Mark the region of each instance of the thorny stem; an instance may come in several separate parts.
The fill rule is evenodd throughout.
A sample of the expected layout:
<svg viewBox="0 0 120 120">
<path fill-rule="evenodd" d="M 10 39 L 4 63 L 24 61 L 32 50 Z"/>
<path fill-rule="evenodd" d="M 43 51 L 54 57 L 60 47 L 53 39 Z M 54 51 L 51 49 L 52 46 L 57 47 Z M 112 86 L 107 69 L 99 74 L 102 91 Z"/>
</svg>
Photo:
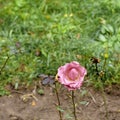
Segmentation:
<svg viewBox="0 0 120 120">
<path fill-rule="evenodd" d="M 77 120 L 76 111 L 75 103 L 74 98 L 74 91 L 72 91 L 72 98 L 73 108 L 73 112 L 75 120 Z"/>
<path fill-rule="evenodd" d="M 0 70 L 0 74 L 1 74 L 7 63 L 10 57 L 8 55 L 7 58 L 4 63 Z"/>
<path fill-rule="evenodd" d="M 56 82 L 55 83 L 55 90 L 57 98 L 58 103 L 58 107 L 61 107 L 61 105 L 58 92 Z M 62 120 L 62 114 L 60 110 L 58 110 L 59 114 L 60 120 Z"/>
</svg>

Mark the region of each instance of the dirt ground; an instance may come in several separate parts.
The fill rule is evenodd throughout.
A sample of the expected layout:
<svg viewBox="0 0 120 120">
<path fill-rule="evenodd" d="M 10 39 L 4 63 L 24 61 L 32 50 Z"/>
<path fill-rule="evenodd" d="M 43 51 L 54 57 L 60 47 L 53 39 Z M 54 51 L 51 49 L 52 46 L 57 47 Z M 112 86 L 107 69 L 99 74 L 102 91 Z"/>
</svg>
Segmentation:
<svg viewBox="0 0 120 120">
<path fill-rule="evenodd" d="M 52 87 L 49 86 L 45 86 L 41 88 L 44 92 L 43 96 L 35 92 L 35 89 L 26 89 L 18 90 L 10 89 L 11 93 L 10 95 L 0 97 L 0 120 L 59 120 L 59 116 L 56 105 L 57 105 L 57 101 L 55 92 Z M 93 89 L 92 87 L 86 88 L 84 85 L 81 90 L 77 90 L 75 93 L 75 97 L 77 113 L 78 120 L 106 120 L 105 113 L 105 109 L 103 100 L 101 92 Z M 120 120 L 120 86 L 115 86 L 106 89 L 106 98 L 108 109 L 108 114 L 109 120 Z M 72 106 L 70 92 L 68 92 L 63 86 L 61 90 L 59 93 L 59 95 L 63 111 L 63 116 L 64 120 L 74 120 L 73 116 L 72 115 Z"/>
</svg>

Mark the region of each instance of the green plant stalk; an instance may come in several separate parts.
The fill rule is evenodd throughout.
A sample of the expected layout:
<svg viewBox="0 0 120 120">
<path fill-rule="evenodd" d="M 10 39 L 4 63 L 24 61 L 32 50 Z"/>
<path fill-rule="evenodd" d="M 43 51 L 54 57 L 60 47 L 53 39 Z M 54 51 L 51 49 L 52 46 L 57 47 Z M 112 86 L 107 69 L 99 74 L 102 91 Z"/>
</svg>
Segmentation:
<svg viewBox="0 0 120 120">
<path fill-rule="evenodd" d="M 74 91 L 72 91 L 72 98 L 73 108 L 73 112 L 75 120 L 77 120 L 76 112 L 76 108 L 74 98 Z"/>
<path fill-rule="evenodd" d="M 102 96 L 104 104 L 105 110 L 105 114 L 106 120 L 109 120 L 108 113 L 108 109 L 107 105 L 106 98 L 104 90 L 103 85 L 101 81 L 102 81 L 102 77 L 100 83 L 100 87 L 102 94 Z"/>
<path fill-rule="evenodd" d="M 96 75 L 97 77 L 99 75 L 98 68 L 97 64 L 98 65 L 96 62 L 95 67 L 96 71 Z"/>
<path fill-rule="evenodd" d="M 61 105 L 58 92 L 56 82 L 55 83 L 55 90 L 57 98 L 59 108 L 60 106 L 61 108 Z M 60 110 L 58 110 L 59 114 L 60 120 L 62 120 L 62 114 Z"/>
<path fill-rule="evenodd" d="M 104 70 L 106 66 L 107 61 L 106 57 L 104 60 L 103 69 Z"/>
<path fill-rule="evenodd" d="M 106 119 L 109 120 L 108 109 L 106 101 L 106 98 L 104 90 L 102 80 L 102 76 L 101 78 L 101 90 L 104 103 L 106 114 Z M 107 58 L 105 58 L 103 67 L 103 71 L 105 69 L 107 61 Z"/>
<path fill-rule="evenodd" d="M 10 57 L 8 55 L 7 58 L 4 63 L 0 70 L 0 74 L 1 74 L 7 63 Z"/>
<path fill-rule="evenodd" d="M 102 82 L 102 78 L 102 76 L 100 80 L 101 80 L 100 82 L 99 80 L 100 84 L 100 88 L 102 93 L 102 96 L 104 104 L 106 114 L 105 117 L 106 115 L 106 120 L 109 120 L 108 114 L 108 110 L 106 100 L 106 98 L 103 86 Z M 97 79 L 99 74 L 97 63 L 95 64 L 96 66 L 96 73 Z M 105 62 L 106 64 L 106 61 Z"/>
</svg>

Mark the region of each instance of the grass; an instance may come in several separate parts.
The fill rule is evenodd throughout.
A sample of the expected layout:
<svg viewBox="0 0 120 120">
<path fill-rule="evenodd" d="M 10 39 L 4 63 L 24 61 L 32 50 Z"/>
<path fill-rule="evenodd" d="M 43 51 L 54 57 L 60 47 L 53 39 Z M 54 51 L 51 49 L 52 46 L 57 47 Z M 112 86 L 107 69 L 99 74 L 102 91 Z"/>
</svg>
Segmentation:
<svg viewBox="0 0 120 120">
<path fill-rule="evenodd" d="M 110 85 L 113 83 L 119 84 L 120 72 L 120 49 L 120 13 L 119 15 L 120 8 L 120 4 L 119 0 L 106 0 L 102 1 L 88 0 L 75 0 L 77 1 L 71 0 L 36 0 L 32 1 L 28 0 L 11 0 L 13 1 L 5 0 L 0 0 L 0 25 L 0 64 L 1 68 L 4 66 L 1 72 L 0 83 L 0 94 L 3 95 L 5 94 L 4 86 L 9 83 L 16 85 L 16 83 L 22 83 L 29 84 L 36 79 L 37 75 L 44 73 L 44 74 L 48 74 L 55 75 L 58 67 L 62 65 L 67 62 L 75 60 L 79 62 L 87 68 L 89 81 L 97 87 L 98 83 L 95 79 L 95 66 L 90 62 L 91 57 L 95 57 L 101 59 L 98 68 L 99 72 L 103 71 L 103 80 L 106 85 Z M 10 57 L 5 66 L 4 65 L 8 57 Z"/>
</svg>

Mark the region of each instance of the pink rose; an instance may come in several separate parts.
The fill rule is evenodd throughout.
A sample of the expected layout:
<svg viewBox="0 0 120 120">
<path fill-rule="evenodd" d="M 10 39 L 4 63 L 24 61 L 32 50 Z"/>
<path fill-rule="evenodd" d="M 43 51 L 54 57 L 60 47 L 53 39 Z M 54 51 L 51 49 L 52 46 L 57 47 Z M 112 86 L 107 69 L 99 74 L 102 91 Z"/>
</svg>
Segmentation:
<svg viewBox="0 0 120 120">
<path fill-rule="evenodd" d="M 57 72 L 58 80 L 59 82 L 68 88 L 68 90 L 73 90 L 80 89 L 81 86 L 83 82 L 84 78 L 87 73 L 87 70 L 78 63 L 79 62 L 74 61 L 73 62 L 67 63 L 65 65 L 58 68 L 58 74 Z"/>
</svg>

